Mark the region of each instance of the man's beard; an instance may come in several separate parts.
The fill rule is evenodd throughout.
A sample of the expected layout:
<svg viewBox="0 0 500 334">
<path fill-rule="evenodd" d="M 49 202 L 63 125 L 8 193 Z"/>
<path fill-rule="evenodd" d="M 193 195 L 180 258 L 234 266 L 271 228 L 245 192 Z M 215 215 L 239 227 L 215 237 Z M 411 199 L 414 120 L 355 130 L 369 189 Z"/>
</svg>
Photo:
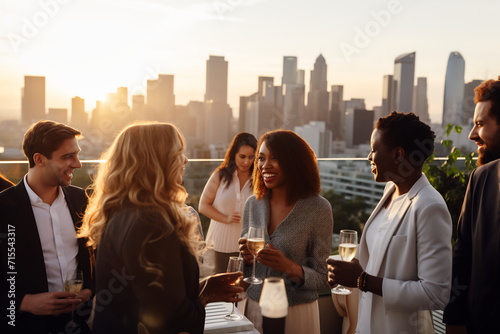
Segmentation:
<svg viewBox="0 0 500 334">
<path fill-rule="evenodd" d="M 477 162 L 477 166 L 481 166 L 495 160 L 500 158 L 500 144 L 496 143 L 498 144 L 491 148 L 486 147 L 482 150 L 479 151 L 479 156 Z"/>
</svg>

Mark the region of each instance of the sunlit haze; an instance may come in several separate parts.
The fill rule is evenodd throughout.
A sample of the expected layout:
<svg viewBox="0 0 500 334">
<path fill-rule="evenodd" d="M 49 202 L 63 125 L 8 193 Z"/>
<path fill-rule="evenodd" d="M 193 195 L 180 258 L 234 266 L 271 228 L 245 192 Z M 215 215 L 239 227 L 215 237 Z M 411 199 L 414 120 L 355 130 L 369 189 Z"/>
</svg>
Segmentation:
<svg viewBox="0 0 500 334">
<path fill-rule="evenodd" d="M 465 59 L 465 80 L 496 78 L 500 73 L 500 45 L 494 33 L 500 7 L 500 2 L 493 0 L 477 2 L 468 1 L 392 0 L 333 1 L 263 0 L 186 0 L 182 1 L 160 0 L 18 0 L 14 1 L 0 0 L 0 118 L 20 118 L 21 89 L 25 75 L 46 76 L 46 108 L 70 108 L 72 96 L 85 98 L 85 109 L 90 112 L 97 102 L 121 86 L 128 87 L 129 95 L 145 93 L 146 79 L 156 79 L 157 74 L 174 74 L 176 104 L 186 104 L 191 100 L 203 101 L 205 89 L 206 61 L 210 55 L 224 56 L 229 63 L 228 101 L 236 118 L 240 96 L 252 95 L 257 89 L 258 75 L 274 76 L 276 84 L 281 84 L 283 56 L 298 56 L 298 68 L 306 71 L 306 92 L 308 88 L 310 72 L 318 55 L 322 53 L 328 66 L 328 85 L 344 85 L 344 99 L 365 98 L 368 109 L 381 105 L 383 75 L 393 73 L 395 58 L 400 54 L 416 51 L 415 77 L 427 77 L 429 112 L 432 122 L 441 122 L 446 65 L 451 51 L 459 51 Z"/>
</svg>

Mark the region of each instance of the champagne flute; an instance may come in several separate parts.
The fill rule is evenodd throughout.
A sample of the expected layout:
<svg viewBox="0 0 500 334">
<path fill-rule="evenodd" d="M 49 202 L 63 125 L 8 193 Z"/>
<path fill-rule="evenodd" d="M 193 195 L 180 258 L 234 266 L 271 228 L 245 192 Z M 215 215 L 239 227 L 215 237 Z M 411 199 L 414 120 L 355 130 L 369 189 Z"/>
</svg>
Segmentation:
<svg viewBox="0 0 500 334">
<path fill-rule="evenodd" d="M 64 284 L 65 291 L 77 294 L 80 292 L 83 286 L 83 274 L 82 270 L 76 269 L 75 271 L 71 271 L 67 273 L 66 278 Z M 72 304 L 72 313 L 70 325 L 73 326 L 77 326 L 76 322 L 74 322 L 74 304 Z"/>
<path fill-rule="evenodd" d="M 339 247 L 339 254 L 343 262 L 344 261 L 349 262 L 355 257 L 357 245 L 357 241 L 358 237 L 357 235 L 357 231 L 353 230 L 340 230 Z M 353 292 L 349 289 L 339 284 L 330 291 L 333 293 L 343 295 L 348 295 Z"/>
<path fill-rule="evenodd" d="M 255 277 L 255 269 L 256 255 L 259 250 L 263 249 L 265 244 L 264 235 L 264 229 L 257 227 L 249 227 L 247 239 L 247 245 L 248 249 L 253 256 L 253 263 L 252 276 L 244 279 L 245 282 L 252 284 L 262 284 L 262 279 Z"/>
<path fill-rule="evenodd" d="M 243 271 L 244 263 L 244 258 L 240 257 L 231 256 L 229 259 L 227 269 L 227 273 L 235 272 L 239 271 Z M 242 319 L 243 317 L 235 312 L 235 303 L 233 302 L 232 312 L 224 317 L 224 319 L 233 321 Z M 239 285 L 241 278 L 239 278 L 232 284 L 235 285 Z"/>
</svg>

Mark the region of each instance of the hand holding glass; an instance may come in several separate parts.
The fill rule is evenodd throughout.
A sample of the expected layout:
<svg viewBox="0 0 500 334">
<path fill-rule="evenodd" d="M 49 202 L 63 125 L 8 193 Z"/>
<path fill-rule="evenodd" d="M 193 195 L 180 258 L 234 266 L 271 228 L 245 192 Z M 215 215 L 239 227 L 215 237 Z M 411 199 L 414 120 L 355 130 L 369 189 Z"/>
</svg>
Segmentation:
<svg viewBox="0 0 500 334">
<path fill-rule="evenodd" d="M 263 249 L 265 245 L 264 232 L 264 228 L 253 227 L 249 227 L 247 239 L 247 245 L 248 249 L 253 256 L 253 263 L 252 276 L 244 279 L 245 282 L 252 284 L 260 284 L 263 282 L 262 279 L 255 277 L 255 269 L 256 255 L 259 250 Z"/>
<path fill-rule="evenodd" d="M 83 273 L 82 271 L 77 269 L 78 270 L 72 271 L 67 273 L 65 282 L 64 283 L 65 292 L 69 292 L 77 294 L 80 292 L 83 286 Z M 74 326 L 78 325 L 74 322 L 74 305 L 72 305 L 72 315 L 70 325 Z"/>
<path fill-rule="evenodd" d="M 243 271 L 244 263 L 244 258 L 240 257 L 231 256 L 228 262 L 227 273 L 242 271 Z M 243 317 L 235 312 L 235 303 L 233 302 L 232 312 L 224 317 L 224 319 L 229 320 L 239 320 L 243 318 Z M 236 286 L 239 285 L 241 278 L 239 278 L 232 284 Z"/>
<path fill-rule="evenodd" d="M 339 247 L 339 254 L 343 262 L 344 261 L 349 262 L 355 257 L 358 237 L 357 236 L 357 231 L 351 230 L 340 230 Z M 352 293 L 351 290 L 339 284 L 330 291 L 336 294 L 347 295 Z"/>
</svg>

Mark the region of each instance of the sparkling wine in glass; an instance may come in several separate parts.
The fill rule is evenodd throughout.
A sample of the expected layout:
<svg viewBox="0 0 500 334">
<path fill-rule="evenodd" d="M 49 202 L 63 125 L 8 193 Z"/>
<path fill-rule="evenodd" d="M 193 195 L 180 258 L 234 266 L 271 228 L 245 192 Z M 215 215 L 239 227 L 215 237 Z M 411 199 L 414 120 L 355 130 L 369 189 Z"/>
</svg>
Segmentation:
<svg viewBox="0 0 500 334">
<path fill-rule="evenodd" d="M 77 294 L 80 292 L 83 286 L 83 273 L 81 270 L 77 269 L 78 270 L 68 272 L 64 283 L 64 287 L 66 292 L 69 292 Z M 72 315 L 70 325 L 73 326 L 77 326 L 77 325 L 74 321 L 74 305 L 72 305 Z"/>
<path fill-rule="evenodd" d="M 227 272 L 229 273 L 234 272 L 243 271 L 244 263 L 244 258 L 240 257 L 231 256 L 229 259 L 227 268 Z M 224 317 L 224 319 L 233 321 L 242 319 L 243 317 L 235 312 L 235 303 L 233 302 L 232 312 Z M 240 284 L 240 282 L 241 278 L 239 278 L 232 284 L 236 286 Z"/>
<path fill-rule="evenodd" d="M 252 276 L 244 279 L 245 282 L 252 284 L 262 284 L 262 279 L 255 277 L 255 269 L 256 255 L 259 250 L 263 249 L 265 245 L 264 234 L 264 228 L 254 227 L 249 227 L 247 239 L 247 245 L 248 249 L 253 256 L 253 263 Z"/>
<path fill-rule="evenodd" d="M 344 261 L 349 262 L 355 257 L 357 246 L 358 237 L 357 236 L 357 231 L 353 230 L 340 230 L 339 247 L 339 254 L 343 262 Z M 347 295 L 353 292 L 349 289 L 339 284 L 330 291 L 336 294 Z"/>
</svg>

